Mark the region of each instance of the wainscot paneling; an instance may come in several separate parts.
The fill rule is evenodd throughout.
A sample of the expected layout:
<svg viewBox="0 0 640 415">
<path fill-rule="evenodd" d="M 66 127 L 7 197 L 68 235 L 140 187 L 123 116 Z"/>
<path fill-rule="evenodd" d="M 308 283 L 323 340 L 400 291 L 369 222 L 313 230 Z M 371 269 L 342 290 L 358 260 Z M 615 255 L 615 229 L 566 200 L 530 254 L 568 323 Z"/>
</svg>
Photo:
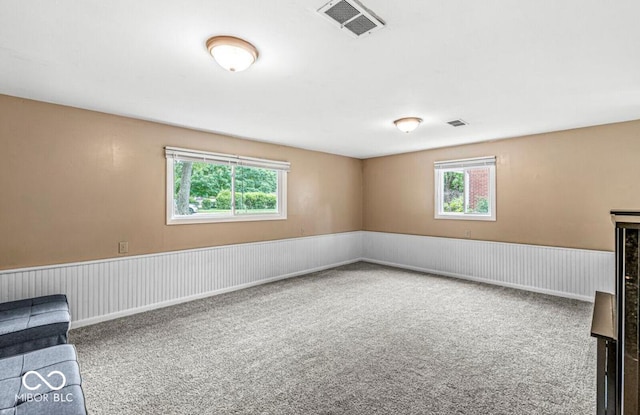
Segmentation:
<svg viewBox="0 0 640 415">
<path fill-rule="evenodd" d="M 172 252 L 69 264 L 0 271 L 0 302 L 55 293 L 66 293 L 72 314 L 72 327 L 78 327 L 153 309 L 295 276 L 360 260 L 362 249 L 362 232 L 357 232 L 342 233 Z"/>
<path fill-rule="evenodd" d="M 593 301 L 595 290 L 614 292 L 614 254 L 610 252 L 469 240 L 362 231 L 261 242 L 58 265 L 0 271 L 0 302 L 55 293 L 64 293 L 68 296 L 73 318 L 72 327 L 78 327 L 153 309 L 308 273 L 361 260 L 387 265 L 588 301 Z"/>
<path fill-rule="evenodd" d="M 595 291 L 615 292 L 614 275 L 615 269 L 613 252 L 482 241 L 374 232 L 363 232 L 363 259 L 367 261 L 448 276 L 500 285 L 593 302 Z"/>
</svg>

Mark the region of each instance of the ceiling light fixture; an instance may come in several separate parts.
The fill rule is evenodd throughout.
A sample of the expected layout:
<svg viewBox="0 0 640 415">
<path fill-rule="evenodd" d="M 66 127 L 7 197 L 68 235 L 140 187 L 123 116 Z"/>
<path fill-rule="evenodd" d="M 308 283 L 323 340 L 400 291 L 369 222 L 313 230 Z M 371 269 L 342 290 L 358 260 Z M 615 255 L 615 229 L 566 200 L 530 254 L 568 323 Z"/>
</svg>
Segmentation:
<svg viewBox="0 0 640 415">
<path fill-rule="evenodd" d="M 408 133 L 416 129 L 423 120 L 417 117 L 406 117 L 395 120 L 394 123 L 399 130 Z"/>
<path fill-rule="evenodd" d="M 250 67 L 258 59 L 258 51 L 252 44 L 242 39 L 231 36 L 216 36 L 207 40 L 206 45 L 210 53 L 219 65 L 225 69 L 232 72 L 240 72 Z"/>
</svg>

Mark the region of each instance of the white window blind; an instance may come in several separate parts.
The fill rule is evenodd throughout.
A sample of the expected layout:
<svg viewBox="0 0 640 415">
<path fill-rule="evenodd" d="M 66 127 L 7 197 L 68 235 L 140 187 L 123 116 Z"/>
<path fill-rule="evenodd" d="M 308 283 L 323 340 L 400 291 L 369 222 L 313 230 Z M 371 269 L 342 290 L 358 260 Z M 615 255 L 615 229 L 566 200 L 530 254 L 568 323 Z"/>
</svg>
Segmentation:
<svg viewBox="0 0 640 415">
<path fill-rule="evenodd" d="M 496 166 L 496 156 L 487 156 L 489 157 L 484 157 L 464 159 L 443 161 L 439 161 L 434 162 L 434 168 L 437 170 L 445 169 L 468 168 L 477 167 Z"/>
<path fill-rule="evenodd" d="M 171 147 L 166 146 L 165 149 L 165 157 L 168 159 L 174 159 L 186 161 L 205 162 L 217 162 L 223 164 L 251 167 L 264 168 L 285 171 L 290 171 L 290 163 L 288 162 L 248 157 L 201 151 Z"/>
</svg>

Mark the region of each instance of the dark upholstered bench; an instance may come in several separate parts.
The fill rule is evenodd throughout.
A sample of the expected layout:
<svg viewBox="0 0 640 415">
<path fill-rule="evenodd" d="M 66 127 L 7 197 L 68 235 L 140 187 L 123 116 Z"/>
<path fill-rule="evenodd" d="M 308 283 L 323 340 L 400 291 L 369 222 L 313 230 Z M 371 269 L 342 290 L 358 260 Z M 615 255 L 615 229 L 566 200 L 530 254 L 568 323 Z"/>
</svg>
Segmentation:
<svg viewBox="0 0 640 415">
<path fill-rule="evenodd" d="M 0 303 L 0 358 L 21 354 L 51 346 L 67 343 L 67 338 L 70 325 L 70 316 L 68 303 L 65 295 L 51 295 L 36 298 Z"/>
<path fill-rule="evenodd" d="M 0 415 L 73 415 L 87 414 L 75 348 L 71 345 L 59 345 L 16 356 L 0 359 Z"/>
</svg>

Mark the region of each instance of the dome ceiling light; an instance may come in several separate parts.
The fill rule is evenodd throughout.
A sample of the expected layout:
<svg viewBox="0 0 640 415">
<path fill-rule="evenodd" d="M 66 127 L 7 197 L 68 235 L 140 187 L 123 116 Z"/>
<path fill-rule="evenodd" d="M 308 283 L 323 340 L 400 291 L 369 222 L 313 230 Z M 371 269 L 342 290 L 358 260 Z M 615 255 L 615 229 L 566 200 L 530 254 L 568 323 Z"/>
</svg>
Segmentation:
<svg viewBox="0 0 640 415">
<path fill-rule="evenodd" d="M 408 133 L 416 129 L 423 120 L 417 117 L 406 117 L 395 120 L 394 123 L 399 130 Z"/>
<path fill-rule="evenodd" d="M 259 54 L 257 49 L 250 43 L 242 39 L 231 36 L 216 36 L 207 40 L 206 45 L 209 52 L 220 66 L 229 71 L 234 72 L 238 72 L 248 69 L 257 59 Z"/>
</svg>

